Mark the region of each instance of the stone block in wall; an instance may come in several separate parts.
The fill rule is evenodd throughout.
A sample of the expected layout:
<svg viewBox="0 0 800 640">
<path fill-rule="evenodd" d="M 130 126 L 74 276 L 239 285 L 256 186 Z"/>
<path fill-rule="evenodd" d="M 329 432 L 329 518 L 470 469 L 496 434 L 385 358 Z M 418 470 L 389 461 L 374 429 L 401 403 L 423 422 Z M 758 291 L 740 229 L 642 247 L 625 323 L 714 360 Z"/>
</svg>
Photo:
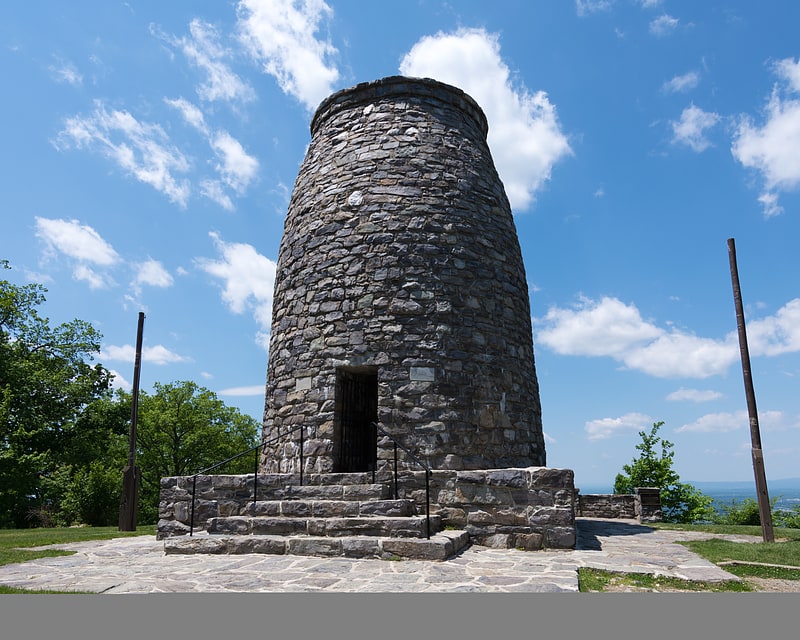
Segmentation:
<svg viewBox="0 0 800 640">
<path fill-rule="evenodd" d="M 569 527 L 547 527 L 542 532 L 544 539 L 544 546 L 548 548 L 569 549 L 574 549 L 576 542 L 576 531 L 574 526 Z"/>
<path fill-rule="evenodd" d="M 544 537 L 541 533 L 517 533 L 513 535 L 513 547 L 527 551 L 535 551 L 543 549 Z"/>
</svg>

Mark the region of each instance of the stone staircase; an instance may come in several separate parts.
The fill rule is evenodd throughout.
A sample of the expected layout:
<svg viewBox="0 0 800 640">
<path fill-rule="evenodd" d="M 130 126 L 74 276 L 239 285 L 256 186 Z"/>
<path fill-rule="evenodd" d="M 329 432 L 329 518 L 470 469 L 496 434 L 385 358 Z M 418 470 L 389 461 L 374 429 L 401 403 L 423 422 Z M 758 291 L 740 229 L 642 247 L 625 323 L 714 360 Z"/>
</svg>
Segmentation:
<svg viewBox="0 0 800 640">
<path fill-rule="evenodd" d="M 255 553 L 305 555 L 330 557 L 445 560 L 455 555 L 470 543 L 467 531 L 443 530 L 441 515 L 420 513 L 414 501 L 409 499 L 393 499 L 390 483 L 372 483 L 370 474 L 339 474 L 329 479 L 330 484 L 291 485 L 269 484 L 259 487 L 259 500 L 242 502 L 237 515 L 208 517 L 204 531 L 196 531 L 190 536 L 169 537 L 165 539 L 165 553 L 170 554 L 234 554 Z"/>
</svg>

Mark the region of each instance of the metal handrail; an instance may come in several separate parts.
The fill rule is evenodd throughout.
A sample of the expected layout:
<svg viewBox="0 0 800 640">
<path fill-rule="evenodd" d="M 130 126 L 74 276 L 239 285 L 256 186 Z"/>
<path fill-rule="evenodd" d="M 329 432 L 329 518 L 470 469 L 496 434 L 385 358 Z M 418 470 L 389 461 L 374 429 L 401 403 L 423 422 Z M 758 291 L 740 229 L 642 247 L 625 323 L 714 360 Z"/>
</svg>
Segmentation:
<svg viewBox="0 0 800 640">
<path fill-rule="evenodd" d="M 398 498 L 397 478 L 398 476 L 398 465 L 397 448 L 402 449 L 411 460 L 420 466 L 425 470 L 426 515 L 426 538 L 430 540 L 430 475 L 432 471 L 430 467 L 424 462 L 418 458 L 407 448 L 398 442 L 395 438 L 377 425 L 374 421 L 372 425 L 379 433 L 388 438 L 393 442 L 394 450 L 394 469 L 393 473 L 394 487 L 394 499 Z M 372 472 L 374 483 L 375 475 L 374 466 Z"/>
<path fill-rule="evenodd" d="M 205 468 L 195 473 L 192 477 L 192 503 L 190 519 L 190 537 L 193 536 L 193 530 L 195 509 L 196 491 L 196 483 L 197 477 L 226 464 L 238 458 L 265 447 L 267 445 L 282 439 L 300 429 L 300 486 L 303 486 L 303 431 L 304 425 L 299 425 L 269 440 L 262 441 L 261 443 L 215 464 Z M 259 463 L 259 457 L 257 454 L 255 458 L 253 499 L 254 506 L 257 499 L 258 469 Z"/>
<path fill-rule="evenodd" d="M 238 458 L 263 448 L 267 445 L 282 439 L 300 429 L 300 486 L 303 486 L 303 431 L 304 425 L 299 425 L 271 439 L 260 443 L 227 459 L 205 468 L 195 473 L 192 477 L 192 502 L 190 520 L 190 538 L 193 534 L 196 496 L 196 483 L 197 477 L 222 466 Z M 401 444 L 390 434 L 373 422 L 372 425 L 377 432 L 388 438 L 393 442 L 394 452 L 394 468 L 393 473 L 394 499 L 398 499 L 398 459 L 397 452 L 398 448 L 402 449 L 411 461 L 422 467 L 425 471 L 426 521 L 426 538 L 430 540 L 430 476 L 432 471 L 430 467 L 407 448 Z M 257 500 L 257 492 L 259 457 L 257 454 L 255 458 L 253 499 L 254 507 Z M 375 469 L 373 465 L 372 474 L 373 484 L 375 480 Z"/>
</svg>

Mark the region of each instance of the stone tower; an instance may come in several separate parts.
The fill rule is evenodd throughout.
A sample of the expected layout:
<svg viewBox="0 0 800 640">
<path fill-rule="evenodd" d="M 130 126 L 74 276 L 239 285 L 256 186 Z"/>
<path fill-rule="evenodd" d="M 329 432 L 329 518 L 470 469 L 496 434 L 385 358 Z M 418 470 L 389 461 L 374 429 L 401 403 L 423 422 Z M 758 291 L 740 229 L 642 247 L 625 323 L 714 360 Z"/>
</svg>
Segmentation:
<svg viewBox="0 0 800 640">
<path fill-rule="evenodd" d="M 488 123 L 477 102 L 457 88 L 429 79 L 390 77 L 336 92 L 320 104 L 311 123 L 311 142 L 294 187 L 278 257 L 267 378 L 263 439 L 280 438 L 261 457 L 264 472 L 298 472 L 300 432 L 288 430 L 303 424 L 304 472 L 364 472 L 387 465 L 394 445 L 373 426 L 377 425 L 435 469 L 481 469 L 546 466 L 526 275 L 511 210 L 486 142 Z"/>
</svg>

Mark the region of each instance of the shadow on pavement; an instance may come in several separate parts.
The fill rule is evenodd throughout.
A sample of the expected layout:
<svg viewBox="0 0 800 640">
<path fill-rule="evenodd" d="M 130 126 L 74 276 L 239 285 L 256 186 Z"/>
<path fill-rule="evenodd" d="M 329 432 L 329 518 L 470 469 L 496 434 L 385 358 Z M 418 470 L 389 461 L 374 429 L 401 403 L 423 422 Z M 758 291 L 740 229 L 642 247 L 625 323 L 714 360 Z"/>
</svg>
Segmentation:
<svg viewBox="0 0 800 640">
<path fill-rule="evenodd" d="M 576 518 L 576 550 L 601 550 L 602 546 L 600 538 L 614 536 L 627 536 L 644 534 L 654 532 L 653 528 L 648 526 L 624 521 L 583 519 Z"/>
</svg>

